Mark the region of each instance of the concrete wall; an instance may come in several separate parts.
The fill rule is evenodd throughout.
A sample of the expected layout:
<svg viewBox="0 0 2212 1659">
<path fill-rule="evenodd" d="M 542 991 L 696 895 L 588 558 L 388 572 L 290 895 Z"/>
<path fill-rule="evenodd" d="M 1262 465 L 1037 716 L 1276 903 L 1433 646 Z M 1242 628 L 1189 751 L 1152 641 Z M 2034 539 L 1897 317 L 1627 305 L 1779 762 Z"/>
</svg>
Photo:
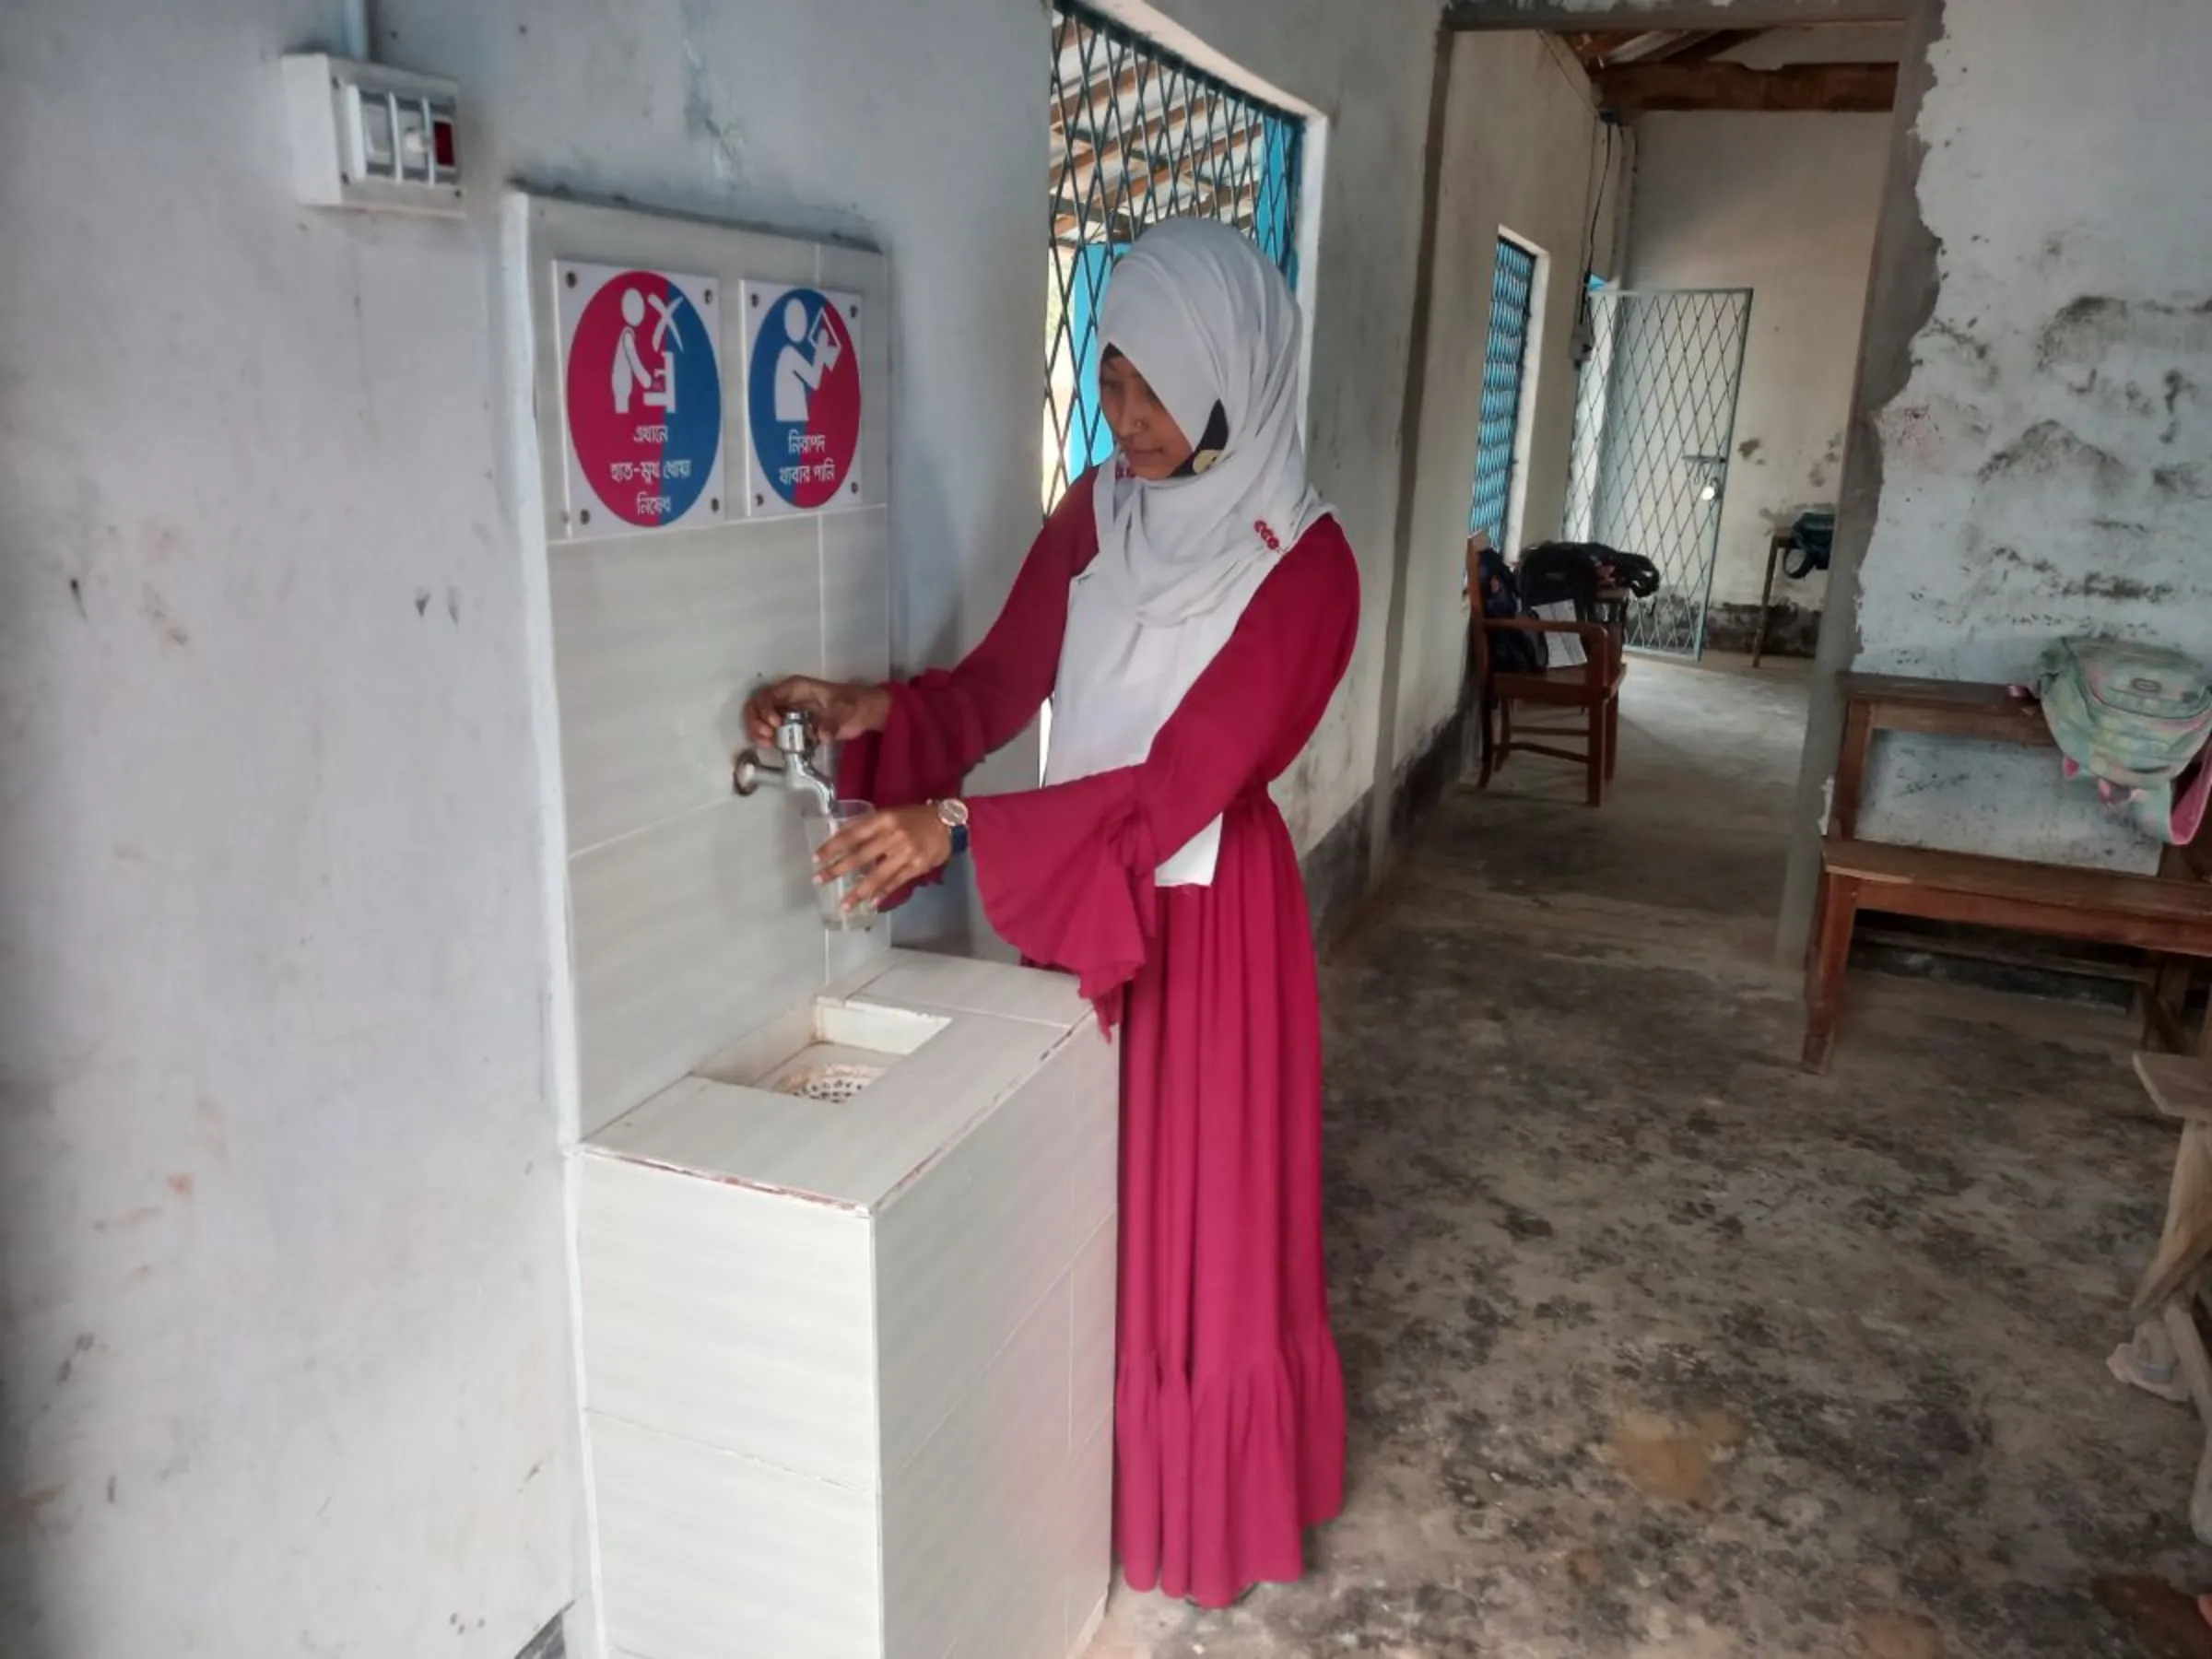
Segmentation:
<svg viewBox="0 0 2212 1659">
<path fill-rule="evenodd" d="M 2212 12 L 2194 0 L 2114 0 L 2092 8 L 2061 0 L 1947 0 L 1928 60 L 1933 81 L 1918 113 L 1920 215 L 1936 243 L 1936 297 L 1912 343 L 1909 377 L 1873 419 L 1880 452 L 1880 504 L 1858 575 L 1858 666 L 1992 680 L 2019 677 L 2051 637 L 2109 630 L 2212 655 L 2212 218 L 2173 209 L 2201 190 L 2202 158 L 2212 151 L 2212 111 L 2195 92 L 2212 74 Z M 2154 848 L 2108 825 L 2083 790 L 2061 788 L 2049 755 L 1900 744 L 1877 776 L 1865 832 L 1890 838 L 2147 869 Z"/>
<path fill-rule="evenodd" d="M 305 0 L 214 0 L 175 12 L 119 0 L 32 0 L 0 15 L 0 1648 L 12 1659 L 300 1653 L 503 1659 L 583 1586 L 559 1160 L 546 1077 L 548 951 L 522 571 L 499 471 L 494 186 L 505 178 L 884 243 L 899 274 L 898 539 L 909 657 L 938 655 L 981 624 L 1035 518 L 1045 22 L 1022 0 L 606 7 L 584 1 L 381 6 L 382 52 L 465 83 L 464 155 L 481 189 L 465 225 L 336 217 L 293 205 L 275 74 L 283 50 L 331 43 L 336 6 Z M 838 124 L 825 139 L 823 77 L 836 73 Z"/>
<path fill-rule="evenodd" d="M 1455 707 L 1465 648 L 1462 582 L 1496 239 L 1507 229 L 1547 254 L 1535 346 L 1535 377 L 1524 386 L 1529 440 L 1518 495 L 1517 539 L 1524 544 L 1558 534 L 1565 493 L 1576 387 L 1572 336 L 1595 190 L 1606 169 L 1603 130 L 1594 116 L 1587 79 L 1563 48 L 1531 33 L 1465 34 L 1456 38 L 1440 195 L 1428 359 L 1394 759 L 1402 763 L 1419 752 Z M 1610 272 L 1630 142 L 1617 132 L 1598 227 L 1597 268 Z"/>
<path fill-rule="evenodd" d="M 25 0 L 0 18 L 0 1643 L 11 1659 L 102 1659 L 153 1653 L 506 1655 L 589 1583 L 582 1550 L 547 992 L 555 953 L 532 651 L 542 650 L 502 476 L 494 187 L 503 181 L 881 246 L 892 258 L 894 649 L 908 665 L 948 658 L 989 621 L 1035 524 L 1047 21 L 1034 0 L 600 5 L 594 0 L 384 0 L 379 54 L 462 80 L 472 210 L 461 225 L 338 216 L 293 205 L 274 65 L 283 51 L 332 45 L 337 6 L 309 0 L 206 0 L 185 18 L 122 0 Z M 1320 840 L 1365 790 L 1376 746 L 1433 20 L 1431 0 L 1177 0 L 1166 17 L 1328 117 L 1310 417 L 1315 480 L 1337 505 L 1369 576 L 1368 615 L 1353 680 L 1283 794 L 1302 846 Z"/>
<path fill-rule="evenodd" d="M 1123 3 L 1106 8 L 1205 59 L 1207 48 L 1232 53 L 1241 70 L 1326 119 L 1326 160 L 1316 253 L 1301 280 L 1312 335 L 1307 445 L 1312 481 L 1335 510 L 1360 560 L 1364 599 L 1359 651 L 1346 683 L 1312 746 L 1276 791 L 1301 852 L 1312 848 L 1359 802 L 1372 781 L 1386 665 L 1384 637 L 1393 570 L 1401 417 L 1411 327 L 1435 14 L 1430 0 L 1379 0 L 1349 9 L 1335 0 L 1161 0 L 1158 6 Z"/>
<path fill-rule="evenodd" d="M 1736 443 L 1721 522 L 1712 594 L 1714 606 L 1755 605 L 1759 598 L 1771 527 L 1790 523 L 1798 506 L 1835 501 L 1890 130 L 1884 115 L 1704 113 L 1651 115 L 1640 120 L 1625 281 L 1637 288 L 1749 288 L 1754 295 L 1735 424 Z M 1777 598 L 1818 610 L 1826 579 L 1818 572 L 1796 583 L 1777 575 Z"/>
</svg>

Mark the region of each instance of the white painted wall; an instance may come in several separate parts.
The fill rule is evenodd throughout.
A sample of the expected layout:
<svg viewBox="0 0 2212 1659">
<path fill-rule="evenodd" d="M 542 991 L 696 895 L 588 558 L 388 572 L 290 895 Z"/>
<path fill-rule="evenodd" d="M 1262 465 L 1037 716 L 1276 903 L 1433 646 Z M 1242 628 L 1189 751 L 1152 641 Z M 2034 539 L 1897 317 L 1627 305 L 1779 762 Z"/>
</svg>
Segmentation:
<svg viewBox="0 0 2212 1659">
<path fill-rule="evenodd" d="M 1886 115 L 1701 112 L 1649 115 L 1640 120 L 1625 281 L 1637 288 L 1750 288 L 1753 298 L 1735 425 L 1735 448 L 1720 528 L 1712 594 L 1715 605 L 1758 603 L 1771 528 L 1792 521 L 1798 507 L 1835 500 L 1889 137 Z M 1776 596 L 1818 610 L 1825 590 L 1824 571 L 1793 583 L 1778 572 Z"/>
<path fill-rule="evenodd" d="M 9 1659 L 132 1659 L 148 1653 L 506 1656 L 584 1583 L 547 998 L 553 958 L 524 582 L 500 429 L 496 186 L 505 182 L 879 245 L 892 260 L 894 650 L 907 665 L 947 659 L 989 621 L 1035 525 L 1046 18 L 1033 0 L 775 0 L 382 2 L 376 47 L 392 62 L 459 78 L 473 208 L 462 225 L 345 218 L 293 206 L 275 76 L 281 52 L 333 44 L 338 6 L 309 0 L 205 0 L 185 16 L 118 0 L 18 0 L 0 24 L 0 1628 Z M 1175 0 L 1171 18 L 1330 118 L 1331 155 L 1312 284 L 1313 469 L 1362 556 L 1369 607 L 1353 681 L 1284 794 L 1308 847 L 1357 800 L 1372 771 L 1433 21 L 1432 0 Z"/>
<path fill-rule="evenodd" d="M 116 0 L 26 0 L 0 17 L 0 1644 L 12 1659 L 128 1659 L 149 1653 L 505 1656 L 581 1587 L 561 1200 L 543 1024 L 549 970 L 520 563 L 498 460 L 495 189 L 506 178 L 884 244 L 896 269 L 900 629 L 909 661 L 942 654 L 984 621 L 1034 521 L 1045 21 L 1018 0 L 645 6 L 390 0 L 379 8 L 386 55 L 465 83 L 465 158 L 480 189 L 466 225 L 339 218 L 291 204 L 275 75 L 281 51 L 331 43 L 337 7 L 301 0 L 206 0 L 185 14 Z M 823 123 L 825 78 L 835 76 L 841 126 Z"/>
<path fill-rule="evenodd" d="M 1947 0 L 1918 132 L 1927 149 L 1918 182 L 1919 209 L 1940 245 L 1940 294 L 1916 342 L 1911 381 L 1880 417 L 1882 506 L 1861 572 L 1859 667 L 2001 680 L 2023 675 L 2046 640 L 2073 631 L 2117 631 L 2212 657 L 2212 218 L 2174 209 L 2201 194 L 2203 157 L 2212 152 L 2212 110 L 2198 93 L 2212 73 L 2212 12 L 2196 0 L 2113 0 L 2092 8 L 2061 0 Z M 2109 826 L 2083 790 L 2061 788 L 2050 756 L 1955 745 L 1899 746 L 1870 792 L 1865 834 L 2148 868 L 2153 848 Z"/>
<path fill-rule="evenodd" d="M 324 30 L 323 8 L 272 0 L 210 0 L 187 11 L 74 0 L 0 11 L 0 1644 L 13 1659 L 120 1659 L 143 1653 L 508 1655 L 573 1594 L 574 1442 L 559 1164 L 544 1090 L 545 952 L 517 561 L 494 471 L 486 245 L 470 227 L 323 218 L 290 204 L 274 57 Z"/>
<path fill-rule="evenodd" d="M 1558 535 L 1565 493 L 1576 385 L 1571 342 L 1596 185 L 1605 170 L 1605 146 L 1585 76 L 1564 48 L 1529 33 L 1463 34 L 1456 41 L 1441 183 L 1413 548 L 1407 577 L 1406 626 L 1397 705 L 1395 760 L 1401 764 L 1422 750 L 1456 705 L 1466 644 L 1462 584 L 1496 239 L 1508 229 L 1547 254 L 1534 377 L 1524 387 L 1529 441 L 1524 475 L 1516 483 L 1518 539 L 1524 544 Z M 1626 135 L 1616 133 L 1604 208 L 1596 213 L 1600 274 L 1611 269 L 1616 213 L 1630 147 Z"/>
</svg>

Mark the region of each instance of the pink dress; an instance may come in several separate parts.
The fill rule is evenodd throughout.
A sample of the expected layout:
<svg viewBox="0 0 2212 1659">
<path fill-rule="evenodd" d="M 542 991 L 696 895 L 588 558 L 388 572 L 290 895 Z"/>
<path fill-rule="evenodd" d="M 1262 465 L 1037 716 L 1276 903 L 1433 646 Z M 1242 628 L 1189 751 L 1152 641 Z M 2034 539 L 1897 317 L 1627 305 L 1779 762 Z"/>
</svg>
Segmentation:
<svg viewBox="0 0 2212 1659">
<path fill-rule="evenodd" d="M 1115 1547 L 1130 1585 L 1222 1606 L 1254 1583 L 1295 1581 L 1303 1571 L 1302 1530 L 1335 1516 L 1341 1503 L 1346 1431 L 1340 1366 L 1330 1327 L 1321 1233 L 1321 1040 L 1316 975 L 1302 879 L 1287 827 L 1266 792 L 1313 733 L 1352 655 L 1359 609 L 1357 562 L 1334 519 L 1314 524 L 1264 581 L 1226 644 L 1167 722 L 1144 763 L 1060 785 L 971 801 L 971 851 L 981 896 L 993 926 L 1030 961 L 1071 971 L 1121 1036 L 1123 1077 L 1115 1465 Z M 1038 537 L 991 634 L 959 667 L 891 688 L 894 710 L 885 733 L 851 747 L 845 793 L 892 806 L 955 794 L 971 766 L 1026 728 L 1053 688 L 1071 582 L 1097 553 L 1089 479 L 1073 488 Z M 1226 818 L 1212 886 L 1156 889 L 1154 867 L 1219 814 Z"/>
</svg>

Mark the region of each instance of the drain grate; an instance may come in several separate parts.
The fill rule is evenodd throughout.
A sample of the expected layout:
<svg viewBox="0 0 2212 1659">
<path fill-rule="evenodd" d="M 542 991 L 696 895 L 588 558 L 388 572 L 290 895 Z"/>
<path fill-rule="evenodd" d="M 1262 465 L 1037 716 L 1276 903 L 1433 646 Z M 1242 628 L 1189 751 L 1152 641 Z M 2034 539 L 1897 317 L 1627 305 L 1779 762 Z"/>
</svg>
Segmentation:
<svg viewBox="0 0 2212 1659">
<path fill-rule="evenodd" d="M 778 1080 L 777 1091 L 814 1100 L 836 1103 L 847 1101 L 882 1075 L 882 1068 L 857 1065 L 830 1065 L 798 1070 Z"/>
</svg>

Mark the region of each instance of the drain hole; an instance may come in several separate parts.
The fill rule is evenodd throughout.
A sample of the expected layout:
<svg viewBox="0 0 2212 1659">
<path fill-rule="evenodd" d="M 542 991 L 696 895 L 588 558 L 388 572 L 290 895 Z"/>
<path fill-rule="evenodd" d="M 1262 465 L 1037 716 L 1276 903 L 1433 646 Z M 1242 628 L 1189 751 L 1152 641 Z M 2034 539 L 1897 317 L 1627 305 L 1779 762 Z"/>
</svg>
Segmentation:
<svg viewBox="0 0 2212 1659">
<path fill-rule="evenodd" d="M 831 1065 L 795 1071 L 778 1081 L 777 1091 L 814 1100 L 836 1103 L 847 1101 L 881 1076 L 881 1068 L 853 1065 Z"/>
</svg>

